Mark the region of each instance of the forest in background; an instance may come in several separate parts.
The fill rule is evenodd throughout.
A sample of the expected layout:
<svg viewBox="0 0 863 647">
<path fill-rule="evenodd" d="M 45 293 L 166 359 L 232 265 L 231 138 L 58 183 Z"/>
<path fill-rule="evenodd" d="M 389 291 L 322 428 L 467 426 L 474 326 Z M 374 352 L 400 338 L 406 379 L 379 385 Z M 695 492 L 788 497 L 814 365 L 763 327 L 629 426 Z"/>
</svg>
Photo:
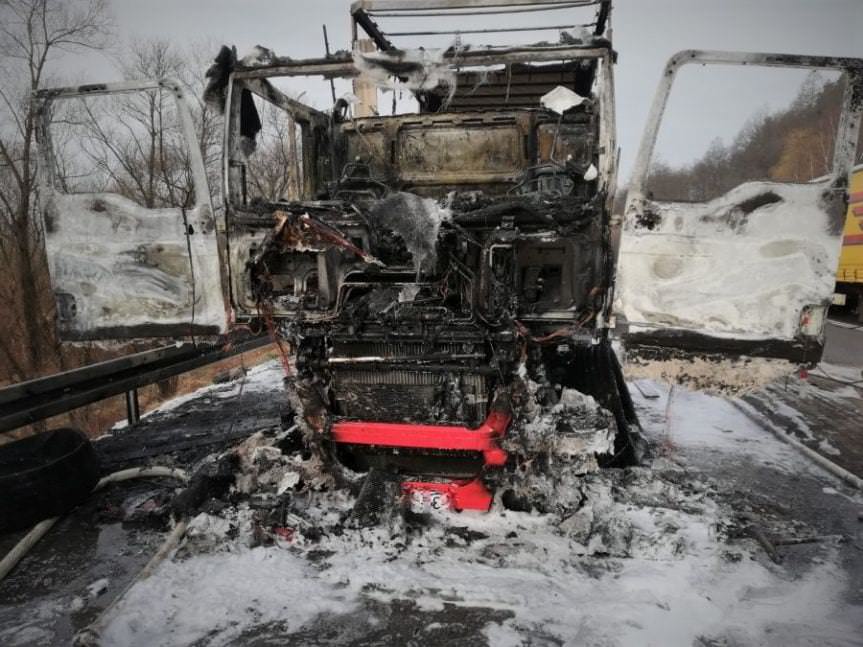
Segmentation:
<svg viewBox="0 0 863 647">
<path fill-rule="evenodd" d="M 808 76 L 791 105 L 787 109 L 770 112 L 763 110 L 748 121 L 732 141 L 725 143 L 722 139 L 716 138 L 701 158 L 686 166 L 674 168 L 661 160 L 653 160 L 647 183 L 648 190 L 656 200 L 701 202 L 715 198 L 746 181 L 763 180 L 786 182 L 805 182 L 827 174 L 831 166 L 834 142 L 845 84 L 843 80 L 826 81 L 814 70 Z M 857 162 L 863 161 L 863 130 L 858 145 Z"/>
</svg>

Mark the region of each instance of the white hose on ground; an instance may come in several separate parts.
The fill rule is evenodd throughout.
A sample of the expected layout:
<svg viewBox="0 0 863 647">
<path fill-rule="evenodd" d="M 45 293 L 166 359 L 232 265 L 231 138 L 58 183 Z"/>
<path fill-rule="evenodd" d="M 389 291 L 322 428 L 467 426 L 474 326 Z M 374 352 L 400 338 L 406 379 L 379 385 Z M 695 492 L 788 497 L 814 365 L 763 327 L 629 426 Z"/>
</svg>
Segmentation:
<svg viewBox="0 0 863 647">
<path fill-rule="evenodd" d="M 147 467 L 131 468 L 115 472 L 104 477 L 95 486 L 94 491 L 98 490 L 108 484 L 137 478 L 152 477 L 170 477 L 185 482 L 189 482 L 189 476 L 184 470 L 177 468 L 171 468 L 159 466 Z"/>
<path fill-rule="evenodd" d="M 2 581 L 5 577 L 29 551 L 54 525 L 59 519 L 59 517 L 53 517 L 39 522 L 6 554 L 0 563 L 0 581 Z"/>
<path fill-rule="evenodd" d="M 179 543 L 182 539 L 188 527 L 188 520 L 182 519 L 177 522 L 172 530 L 159 549 L 134 579 L 125 589 L 124 594 L 136 582 L 142 579 L 149 577 L 155 569 Z M 117 596 L 117 601 L 123 596 Z"/>
<path fill-rule="evenodd" d="M 54 517 L 39 522 L 6 554 L 0 563 L 0 582 L 12 570 L 29 551 L 54 525 L 61 517 Z M 136 478 L 159 477 L 171 477 L 188 483 L 189 475 L 181 469 L 158 466 L 133 468 L 118 471 L 108 475 L 99 480 L 93 491 L 97 491 L 109 484 Z"/>
</svg>

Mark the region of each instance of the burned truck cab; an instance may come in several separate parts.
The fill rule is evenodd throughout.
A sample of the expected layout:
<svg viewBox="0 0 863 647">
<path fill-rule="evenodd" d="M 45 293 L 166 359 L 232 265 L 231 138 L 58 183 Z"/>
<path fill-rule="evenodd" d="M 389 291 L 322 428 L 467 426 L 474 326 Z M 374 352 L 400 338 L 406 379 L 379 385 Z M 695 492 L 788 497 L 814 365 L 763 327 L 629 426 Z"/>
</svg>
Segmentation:
<svg viewBox="0 0 863 647">
<path fill-rule="evenodd" d="M 663 71 L 629 180 L 623 213 L 611 214 L 617 175 L 610 0 L 423 0 L 361 0 L 352 4 L 352 49 L 310 59 L 283 58 L 261 47 L 242 59 L 225 46 L 212 66 L 205 98 L 225 115 L 222 146 L 200 140 L 183 84 L 167 79 L 47 89 L 36 92 L 41 208 L 60 338 L 67 341 L 155 338 L 229 340 L 241 328 L 271 336 L 282 354 L 287 394 L 308 450 L 346 480 L 366 471 L 398 484 L 413 499 L 445 498 L 456 509 L 490 507 L 489 480 L 516 502 L 526 489 L 545 483 L 528 497 L 534 509 L 549 490 L 600 465 L 637 462 L 644 443 L 610 335 L 620 342 L 629 376 L 643 375 L 726 392 L 736 381 L 746 388 L 816 363 L 821 355 L 863 107 L 863 60 L 837 57 L 690 50 L 674 54 Z M 767 75 L 827 73 L 843 82 L 817 178 L 778 177 L 771 163 L 751 176 L 732 173 L 701 192 L 654 184 L 653 170 L 662 165 L 660 129 L 670 98 L 691 76 L 720 71 Z M 147 150 L 164 168 L 138 189 L 128 176 Z M 528 13 L 585 11 L 588 19 L 564 26 L 535 24 Z M 377 21 L 430 17 L 435 31 L 384 31 Z M 159 106 L 160 129 L 127 127 L 147 106 Z M 545 29 L 556 40 L 516 46 L 509 37 Z M 463 35 L 500 36 L 499 44 L 468 46 Z M 670 118 L 670 125 L 706 130 L 709 121 Z M 524 24 L 503 26 L 485 16 L 510 13 Z M 443 34 L 443 45 L 417 47 L 415 40 Z M 221 178 L 221 205 L 213 206 L 213 179 Z M 698 81 L 695 89 L 725 85 Z"/>
<path fill-rule="evenodd" d="M 232 62 L 225 92 L 227 135 L 224 161 L 231 299 L 238 320 L 270 327 L 285 341 L 293 374 L 287 381 L 289 396 L 309 437 L 336 441 L 340 458 L 355 469 L 378 466 L 462 479 L 480 474 L 484 449 L 493 448 L 523 407 L 557 407 L 563 391 L 571 388 L 592 396 L 613 415 L 620 432 L 604 453 L 635 456 L 631 440 L 636 423 L 606 336 L 612 271 L 610 212 L 615 166 L 611 45 L 599 24 L 566 42 L 511 48 L 453 46 L 441 51 L 396 49 L 375 30 L 379 48 L 304 62 L 267 56 L 261 62 Z M 294 186 L 281 195 L 262 195 L 258 181 L 261 132 L 275 109 L 296 125 L 296 133 L 278 144 L 295 150 Z M 361 91 L 336 100 L 331 110 L 319 112 L 279 91 L 276 77 L 314 75 L 351 78 Z M 470 445 L 495 413 L 507 422 L 477 449 L 460 449 L 446 429 L 460 429 Z M 362 114 L 363 85 L 392 95 L 392 114 Z M 415 111 L 404 114 L 396 104 L 406 94 L 415 101 Z M 440 437 L 417 447 L 415 435 L 424 433 Z"/>
</svg>

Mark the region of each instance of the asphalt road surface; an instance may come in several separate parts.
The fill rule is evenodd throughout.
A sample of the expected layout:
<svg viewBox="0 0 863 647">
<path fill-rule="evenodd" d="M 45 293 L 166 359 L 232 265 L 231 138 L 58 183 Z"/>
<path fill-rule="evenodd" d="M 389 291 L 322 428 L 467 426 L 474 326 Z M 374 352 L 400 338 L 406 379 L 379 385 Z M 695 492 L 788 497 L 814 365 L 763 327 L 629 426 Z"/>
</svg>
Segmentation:
<svg viewBox="0 0 863 647">
<path fill-rule="evenodd" d="M 826 344 L 823 360 L 831 364 L 863 368 L 863 325 L 854 323 L 852 319 L 844 317 L 840 319 L 829 319 L 826 328 Z"/>
</svg>

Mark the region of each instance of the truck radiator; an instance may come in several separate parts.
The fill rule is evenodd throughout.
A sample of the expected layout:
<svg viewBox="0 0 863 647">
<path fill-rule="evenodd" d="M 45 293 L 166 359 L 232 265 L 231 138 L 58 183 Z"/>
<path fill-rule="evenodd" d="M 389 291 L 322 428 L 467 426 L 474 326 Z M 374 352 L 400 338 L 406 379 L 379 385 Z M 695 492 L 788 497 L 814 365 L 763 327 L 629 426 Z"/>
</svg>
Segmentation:
<svg viewBox="0 0 863 647">
<path fill-rule="evenodd" d="M 332 390 L 338 414 L 349 419 L 374 420 L 386 422 L 455 423 L 471 427 L 479 425 L 487 416 L 489 384 L 487 376 L 469 369 L 448 370 L 445 365 L 435 366 L 433 370 L 424 370 L 421 365 L 398 367 L 398 359 L 389 365 L 364 367 L 331 365 L 333 377 Z"/>
</svg>

